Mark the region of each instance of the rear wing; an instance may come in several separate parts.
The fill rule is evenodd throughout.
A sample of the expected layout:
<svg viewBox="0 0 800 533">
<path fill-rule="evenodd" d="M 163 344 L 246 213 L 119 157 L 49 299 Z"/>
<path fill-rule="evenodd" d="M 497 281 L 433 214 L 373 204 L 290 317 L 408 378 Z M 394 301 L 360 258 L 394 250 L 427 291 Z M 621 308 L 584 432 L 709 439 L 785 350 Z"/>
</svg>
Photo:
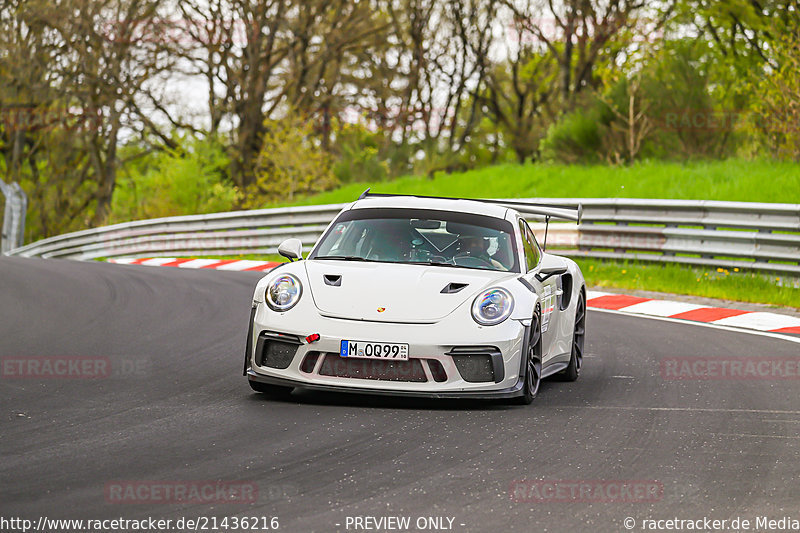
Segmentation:
<svg viewBox="0 0 800 533">
<path fill-rule="evenodd" d="M 401 196 L 430 199 L 459 200 L 467 200 L 513 207 L 525 214 L 530 214 L 544 216 L 548 223 L 550 218 L 555 218 L 574 221 L 580 225 L 582 214 L 582 206 L 579 202 L 575 207 L 567 205 L 514 201 L 516 200 L 488 199 L 482 199 L 449 197 L 429 196 L 410 194 L 378 193 L 372 193 L 368 187 L 359 197 L 359 200 L 372 197 L 397 197 Z"/>
</svg>

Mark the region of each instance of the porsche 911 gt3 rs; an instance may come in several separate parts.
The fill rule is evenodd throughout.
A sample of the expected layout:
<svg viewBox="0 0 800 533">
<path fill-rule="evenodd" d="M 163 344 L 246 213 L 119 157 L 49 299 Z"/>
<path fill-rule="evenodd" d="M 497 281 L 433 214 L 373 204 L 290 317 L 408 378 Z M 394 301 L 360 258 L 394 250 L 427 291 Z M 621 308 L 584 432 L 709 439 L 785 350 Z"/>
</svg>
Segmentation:
<svg viewBox="0 0 800 533">
<path fill-rule="evenodd" d="M 272 270 L 257 284 L 253 298 L 243 371 L 254 391 L 286 395 L 295 388 L 443 398 L 504 398 L 527 404 L 536 397 L 542 379 L 551 375 L 572 382 L 580 375 L 583 358 L 587 293 L 582 272 L 573 260 L 544 252 L 523 216 L 506 202 L 372 194 L 368 192 L 340 211 L 304 260 L 299 239 L 284 240 L 278 251 L 291 260 Z M 580 211 L 525 203 L 525 212 L 580 221 Z"/>
</svg>

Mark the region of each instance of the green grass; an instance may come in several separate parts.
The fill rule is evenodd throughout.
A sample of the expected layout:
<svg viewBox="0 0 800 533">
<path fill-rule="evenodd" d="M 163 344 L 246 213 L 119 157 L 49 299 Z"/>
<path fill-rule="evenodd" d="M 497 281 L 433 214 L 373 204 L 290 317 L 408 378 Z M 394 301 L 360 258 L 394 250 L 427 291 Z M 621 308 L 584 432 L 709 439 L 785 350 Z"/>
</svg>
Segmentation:
<svg viewBox="0 0 800 533">
<path fill-rule="evenodd" d="M 353 202 L 368 186 L 375 192 L 483 198 L 515 198 L 542 197 L 694 199 L 781 203 L 800 203 L 800 164 L 765 160 L 730 159 L 721 161 L 674 162 L 646 161 L 626 167 L 549 164 L 501 165 L 460 173 L 447 174 L 439 173 L 432 179 L 422 176 L 407 176 L 391 181 L 348 184 L 335 190 L 279 205 L 299 205 Z M 758 274 L 693 268 L 681 265 L 637 264 L 584 259 L 579 261 L 590 286 L 637 290 L 647 290 L 793 307 L 800 306 L 800 289 L 783 285 L 778 276 L 770 277 Z"/>
<path fill-rule="evenodd" d="M 367 183 L 353 183 L 332 191 L 308 197 L 297 198 L 292 202 L 278 205 L 306 205 L 351 202 L 369 186 L 376 192 L 405 193 L 438 196 L 513 198 L 540 197 L 612 197 L 722 200 L 760 202 L 800 203 L 800 163 L 731 159 L 730 160 L 681 163 L 651 161 L 638 163 L 628 167 L 566 165 L 554 164 L 500 165 L 461 173 L 447 174 L 439 173 L 432 179 L 422 176 L 409 176 L 390 181 Z M 647 290 L 793 307 L 800 306 L 800 289 L 796 288 L 797 280 L 789 281 L 752 273 L 719 271 L 676 265 L 644 264 L 581 259 L 580 263 L 590 286 L 637 290 Z M 239 256 L 213 256 L 220 259 L 254 259 L 270 261 L 284 261 L 280 256 L 243 255 Z"/>
<path fill-rule="evenodd" d="M 625 167 L 548 164 L 504 165 L 483 168 L 462 173 L 438 174 L 432 179 L 422 176 L 405 176 L 392 181 L 349 184 L 335 190 L 308 197 L 298 198 L 292 202 L 279 205 L 296 205 L 342 203 L 352 201 L 369 186 L 376 192 L 403 193 L 437 196 L 512 198 L 541 197 L 572 197 L 593 198 L 612 197 L 679 199 L 695 199 L 790 203 L 800 203 L 800 163 L 731 159 L 722 161 L 709 161 L 682 163 L 647 161 Z"/>
<path fill-rule="evenodd" d="M 749 272 L 720 269 L 707 269 L 671 264 L 652 264 L 629 262 L 604 261 L 596 259 L 581 258 L 577 260 L 584 274 L 588 286 L 598 288 L 614 288 L 632 290 L 644 290 L 706 297 L 752 303 L 761 303 L 784 307 L 800 308 L 800 290 L 797 279 L 787 279 L 780 276 L 770 276 Z"/>
</svg>

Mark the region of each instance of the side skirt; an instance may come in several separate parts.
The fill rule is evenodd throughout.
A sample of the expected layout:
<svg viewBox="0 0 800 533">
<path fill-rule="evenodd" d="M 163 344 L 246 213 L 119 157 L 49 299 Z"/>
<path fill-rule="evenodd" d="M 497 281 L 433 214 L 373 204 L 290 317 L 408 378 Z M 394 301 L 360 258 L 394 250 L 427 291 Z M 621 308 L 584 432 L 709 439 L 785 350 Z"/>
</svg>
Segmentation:
<svg viewBox="0 0 800 533">
<path fill-rule="evenodd" d="M 568 362 L 556 362 L 558 363 L 553 363 L 542 369 L 542 379 L 546 378 L 563 370 L 567 368 L 569 364 Z"/>
</svg>

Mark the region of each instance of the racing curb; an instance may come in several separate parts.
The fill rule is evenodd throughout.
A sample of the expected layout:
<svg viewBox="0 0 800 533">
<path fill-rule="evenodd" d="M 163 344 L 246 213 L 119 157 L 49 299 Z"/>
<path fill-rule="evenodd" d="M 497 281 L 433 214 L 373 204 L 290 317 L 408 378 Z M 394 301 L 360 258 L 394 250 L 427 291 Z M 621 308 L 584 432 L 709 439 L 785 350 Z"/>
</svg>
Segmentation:
<svg viewBox="0 0 800 533">
<path fill-rule="evenodd" d="M 596 291 L 587 291 L 587 308 L 604 309 L 633 314 L 654 316 L 776 333 L 800 334 L 800 318 L 783 314 L 759 311 L 748 311 L 722 307 Z M 175 258 L 119 258 L 107 260 L 111 263 L 152 266 L 164 266 L 193 269 L 211 269 L 233 271 L 267 271 L 282 263 L 250 260 L 234 260 Z"/>
<path fill-rule="evenodd" d="M 192 269 L 210 269 L 234 271 L 263 271 L 270 270 L 281 263 L 276 262 L 270 262 L 251 260 L 230 260 L 210 259 L 188 258 L 118 258 L 107 260 L 111 263 L 134 265 L 174 267 Z"/>
<path fill-rule="evenodd" d="M 747 311 L 729 308 L 702 305 L 691 303 L 593 291 L 587 291 L 587 307 L 591 308 L 612 310 L 627 313 L 662 317 L 770 332 L 800 334 L 800 318 L 777 313 L 756 311 Z"/>
</svg>

